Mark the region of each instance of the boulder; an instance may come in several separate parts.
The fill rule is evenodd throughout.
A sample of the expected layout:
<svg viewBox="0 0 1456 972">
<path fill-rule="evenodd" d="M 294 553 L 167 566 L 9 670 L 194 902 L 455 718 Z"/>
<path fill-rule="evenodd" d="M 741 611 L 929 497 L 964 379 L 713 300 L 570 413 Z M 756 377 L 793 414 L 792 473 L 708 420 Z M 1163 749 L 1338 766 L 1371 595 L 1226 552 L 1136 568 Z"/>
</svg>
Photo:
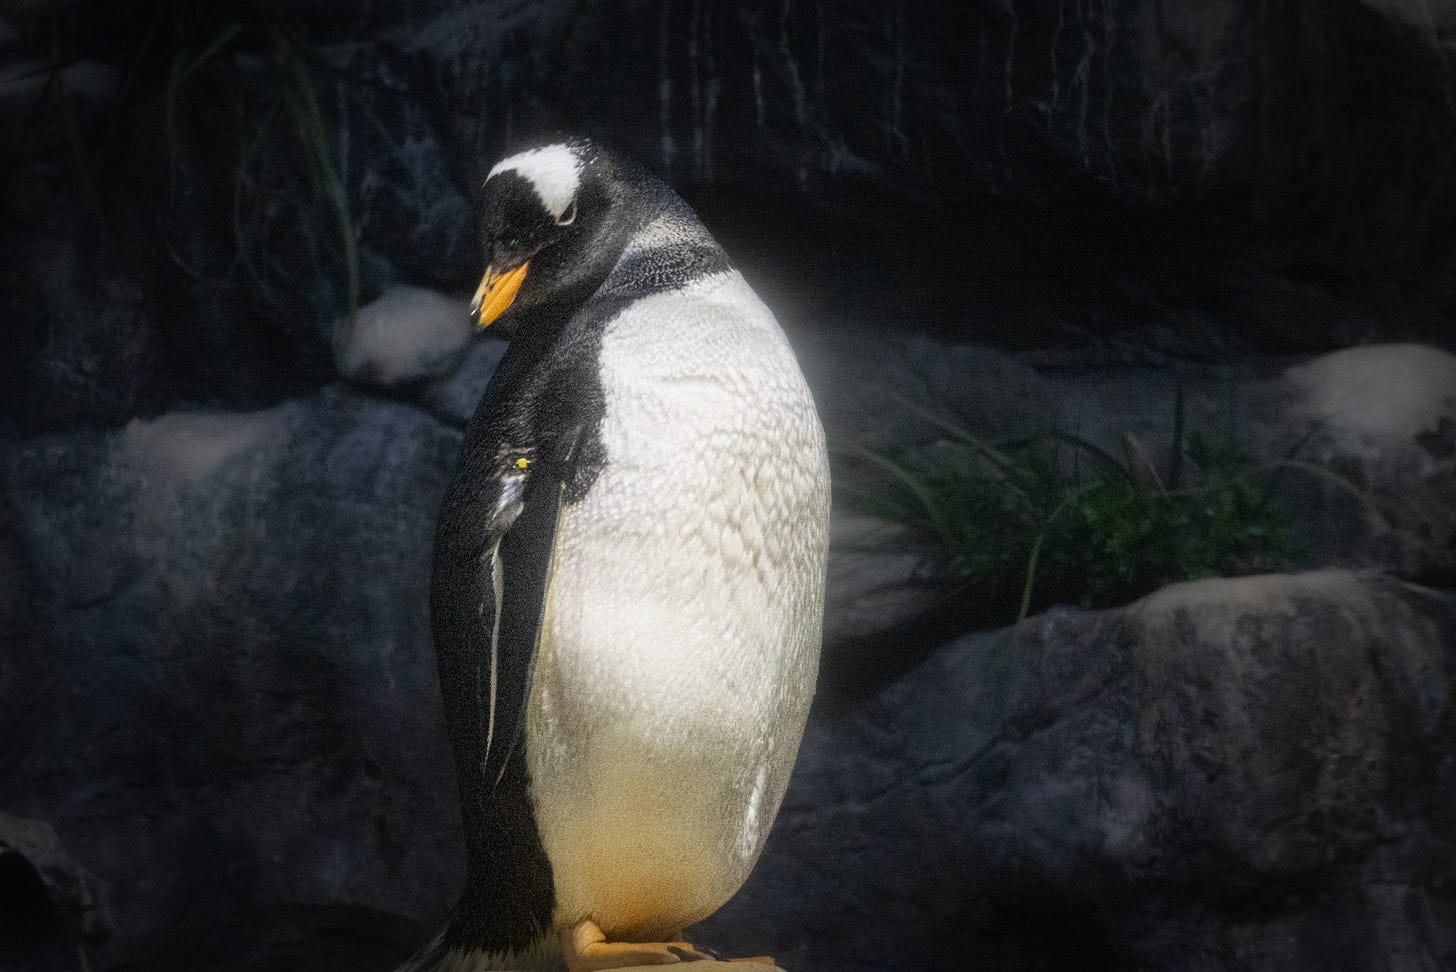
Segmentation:
<svg viewBox="0 0 1456 972">
<path fill-rule="evenodd" d="M 0 211 L 17 229 L 0 240 L 0 318 L 6 322 L 0 337 L 0 434 L 29 435 L 87 426 L 119 426 L 133 416 L 156 410 L 173 390 L 171 363 L 160 305 L 145 286 L 141 261 L 104 237 L 101 218 L 76 197 L 50 203 L 43 195 L 58 183 L 41 188 L 42 179 L 17 177 L 10 192 L 0 194 Z"/>
<path fill-rule="evenodd" d="M 474 328 L 465 302 L 431 290 L 408 286 L 394 286 L 337 325 L 335 341 L 335 361 L 341 375 L 356 381 L 388 387 L 450 375 L 464 358 Z"/>
<path fill-rule="evenodd" d="M 53 828 L 42 821 L 20 818 L 0 811 L 0 931 L 0 968 L 22 968 L 44 970 L 82 970 L 94 967 L 88 959 L 94 954 L 91 945 L 105 938 L 110 930 L 96 879 L 68 857 Z"/>
<path fill-rule="evenodd" d="M 1423 0 L 1359 0 L 1363 4 L 1380 13 L 1385 17 L 1413 31 L 1433 45 L 1456 45 L 1456 9 L 1448 5 L 1428 3 Z"/>
<path fill-rule="evenodd" d="M 901 527 L 870 517 L 836 511 L 831 520 L 831 552 L 827 576 L 824 639 L 826 645 L 875 638 L 893 627 L 924 615 L 942 599 L 943 593 L 935 577 L 927 569 L 926 556 L 907 544 Z"/>
<path fill-rule="evenodd" d="M 1456 451 L 1456 355 L 1437 348 L 1413 344 L 1390 344 L 1355 347 L 1328 354 L 1288 370 L 1287 378 L 1303 394 L 1302 408 L 1308 419 L 1321 423 L 1336 447 L 1347 453 L 1376 455 L 1393 444 L 1414 440 L 1433 461 L 1448 458 Z M 1379 475 L 1383 484 L 1395 488 L 1410 485 L 1425 470 L 1409 468 L 1404 456 Z"/>
<path fill-rule="evenodd" d="M 1052 429 L 1054 422 L 1053 403 L 1044 381 L 1029 367 L 987 346 L 945 342 L 924 336 L 890 332 L 830 331 L 804 336 L 795 344 L 802 367 L 813 389 L 823 422 L 831 435 L 861 447 L 876 450 L 907 449 L 926 446 L 947 438 L 946 422 L 989 441 L 1030 436 Z"/>
<path fill-rule="evenodd" d="M 1332 571 L 1174 585 L 1124 609 L 1093 613 L 1058 609 L 1008 630 L 966 637 L 937 651 L 901 680 L 831 718 L 811 722 L 787 800 L 760 864 L 740 895 L 695 931 L 716 945 L 770 950 L 787 968 L 1200 969 L 1290 968 L 1441 969 L 1456 963 L 1456 822 L 1448 801 L 1456 771 L 1456 597 L 1379 577 Z"/>
<path fill-rule="evenodd" d="M 507 349 L 508 344 L 488 333 L 471 342 L 460 365 L 449 375 L 429 383 L 420 390 L 418 401 L 440 420 L 462 429 L 473 415 L 484 391 Z"/>
<path fill-rule="evenodd" d="M 1307 492 L 1311 514 L 1329 514 L 1327 524 L 1348 525 L 1347 537 L 1365 534 L 1391 565 L 1410 576 L 1456 581 L 1456 354 L 1416 343 L 1355 347 L 1323 356 L 1289 369 L 1284 378 L 1288 388 L 1286 421 L 1291 431 L 1311 438 L 1300 456 L 1335 471 L 1364 493 L 1364 503 L 1355 503 L 1341 490 L 1316 483 Z M 1325 539 L 1332 546 L 1343 538 Z"/>
<path fill-rule="evenodd" d="M 418 409 L 330 391 L 255 413 L 174 413 L 115 432 L 37 438 L 0 449 L 0 473 L 18 542 L 0 546 L 0 553 L 20 560 L 32 617 L 0 665 L 0 788 L 10 811 L 48 821 L 78 864 L 105 883 L 114 934 L 103 955 L 106 963 L 153 961 L 166 968 L 200 955 L 215 967 L 262 968 L 337 935 L 368 944 L 366 968 L 401 958 L 451 904 L 463 876 L 452 762 L 443 728 L 427 616 L 427 587 L 434 520 L 459 437 Z"/>
</svg>

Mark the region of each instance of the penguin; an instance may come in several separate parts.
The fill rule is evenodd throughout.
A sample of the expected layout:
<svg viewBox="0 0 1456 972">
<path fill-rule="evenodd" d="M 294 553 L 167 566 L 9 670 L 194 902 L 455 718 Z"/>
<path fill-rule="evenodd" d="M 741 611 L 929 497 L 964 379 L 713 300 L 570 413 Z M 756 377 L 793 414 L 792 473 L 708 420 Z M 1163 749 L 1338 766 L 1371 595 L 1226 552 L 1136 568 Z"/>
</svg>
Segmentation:
<svg viewBox="0 0 1456 972">
<path fill-rule="evenodd" d="M 702 960 L 709 954 L 682 940 L 683 929 L 715 912 L 740 888 L 757 860 L 786 790 L 814 691 L 821 635 L 830 503 L 826 442 L 809 389 L 775 318 L 684 201 L 648 171 L 589 139 L 572 138 L 517 150 L 490 169 L 477 202 L 485 271 L 470 309 L 480 327 L 495 324 L 511 342 L 464 434 L 461 457 L 438 520 L 430 604 L 445 715 L 454 748 L 467 850 L 467 883 L 447 928 L 402 969 L 568 969 L 573 972 Z"/>
</svg>

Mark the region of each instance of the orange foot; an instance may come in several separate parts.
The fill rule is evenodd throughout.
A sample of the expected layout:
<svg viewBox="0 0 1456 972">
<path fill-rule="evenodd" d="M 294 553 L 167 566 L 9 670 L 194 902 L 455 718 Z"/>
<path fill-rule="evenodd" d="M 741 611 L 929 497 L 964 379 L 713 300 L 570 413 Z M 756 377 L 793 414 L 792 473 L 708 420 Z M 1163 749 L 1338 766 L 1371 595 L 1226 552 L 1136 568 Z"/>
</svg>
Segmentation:
<svg viewBox="0 0 1456 972">
<path fill-rule="evenodd" d="M 711 962 L 714 958 L 684 941 L 663 942 L 608 942 L 605 935 L 595 922 L 586 920 L 568 929 L 563 929 L 560 934 L 564 955 L 569 972 L 595 972 L 644 965 L 663 965 L 706 960 Z"/>
</svg>

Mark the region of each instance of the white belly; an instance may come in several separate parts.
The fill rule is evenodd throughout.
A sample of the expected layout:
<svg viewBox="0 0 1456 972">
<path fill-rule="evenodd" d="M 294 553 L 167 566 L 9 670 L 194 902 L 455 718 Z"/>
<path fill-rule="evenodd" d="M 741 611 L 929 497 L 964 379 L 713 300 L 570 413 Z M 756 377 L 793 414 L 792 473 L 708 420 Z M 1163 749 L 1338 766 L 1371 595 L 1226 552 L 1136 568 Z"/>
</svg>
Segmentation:
<svg viewBox="0 0 1456 972">
<path fill-rule="evenodd" d="M 611 936 L 650 938 L 670 934 L 718 909 L 742 884 L 761 849 L 788 782 L 813 690 L 819 648 L 828 521 L 828 474 L 822 432 L 802 378 L 778 326 L 735 272 L 637 303 L 607 326 L 602 349 L 606 465 L 585 499 L 561 511 L 553 575 L 527 715 L 527 755 L 538 824 L 554 872 L 558 922 L 591 917 Z"/>
</svg>

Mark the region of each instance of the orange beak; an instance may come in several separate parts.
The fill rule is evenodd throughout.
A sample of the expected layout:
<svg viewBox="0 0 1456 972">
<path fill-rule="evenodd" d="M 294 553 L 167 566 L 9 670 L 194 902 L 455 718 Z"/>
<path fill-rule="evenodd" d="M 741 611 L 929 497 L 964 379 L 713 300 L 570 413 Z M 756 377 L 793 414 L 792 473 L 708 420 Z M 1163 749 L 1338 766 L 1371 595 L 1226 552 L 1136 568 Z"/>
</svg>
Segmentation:
<svg viewBox="0 0 1456 972">
<path fill-rule="evenodd" d="M 512 304 L 526 276 L 529 264 L 525 263 L 513 269 L 503 272 L 497 271 L 493 265 L 488 268 L 474 296 L 471 306 L 472 315 L 477 316 L 478 326 L 483 329 L 498 319 Z"/>
</svg>

